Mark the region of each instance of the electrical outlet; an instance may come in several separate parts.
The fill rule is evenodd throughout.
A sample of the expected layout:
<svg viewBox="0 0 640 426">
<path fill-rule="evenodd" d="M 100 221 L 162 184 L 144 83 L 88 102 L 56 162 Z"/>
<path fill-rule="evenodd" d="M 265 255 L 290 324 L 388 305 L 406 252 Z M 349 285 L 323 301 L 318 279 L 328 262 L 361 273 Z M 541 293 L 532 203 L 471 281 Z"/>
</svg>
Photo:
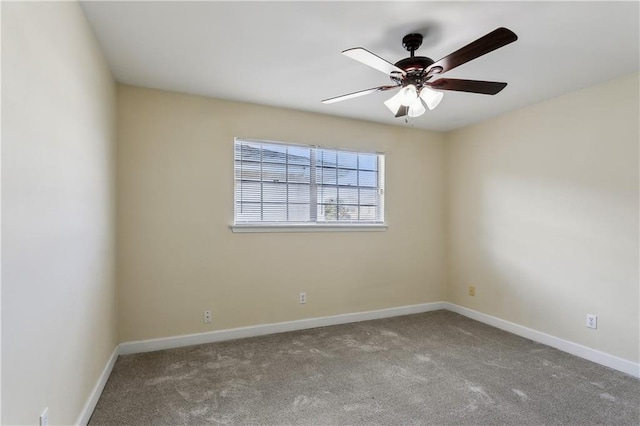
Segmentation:
<svg viewBox="0 0 640 426">
<path fill-rule="evenodd" d="M 588 328 L 597 329 L 597 315 L 589 314 L 587 314 L 586 317 L 586 327 Z"/>
<path fill-rule="evenodd" d="M 473 286 L 469 286 L 468 291 L 469 296 L 475 296 L 475 287 Z"/>
<path fill-rule="evenodd" d="M 49 425 L 48 412 L 48 407 L 44 409 L 44 410 L 40 416 L 39 421 L 39 426 L 47 426 Z"/>
<path fill-rule="evenodd" d="M 205 310 L 204 313 L 203 318 L 203 322 L 206 323 L 211 323 L 212 321 L 212 315 L 211 310 Z"/>
<path fill-rule="evenodd" d="M 299 303 L 302 304 L 306 304 L 307 299 L 306 294 L 305 292 L 301 292 L 299 296 Z"/>
</svg>

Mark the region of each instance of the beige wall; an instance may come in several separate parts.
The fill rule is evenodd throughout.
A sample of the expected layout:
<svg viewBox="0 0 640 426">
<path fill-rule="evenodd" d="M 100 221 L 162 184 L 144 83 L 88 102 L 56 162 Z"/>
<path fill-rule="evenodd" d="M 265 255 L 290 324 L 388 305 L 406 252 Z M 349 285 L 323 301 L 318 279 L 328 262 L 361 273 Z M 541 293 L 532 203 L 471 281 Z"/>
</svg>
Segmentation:
<svg viewBox="0 0 640 426">
<path fill-rule="evenodd" d="M 78 417 L 117 343 L 114 267 L 114 214 L 115 85 L 105 62 L 77 3 L 12 3 L 2 2 L 2 360 L 2 424 L 36 424 L 43 409 L 48 406 L 50 424 L 73 424 Z"/>
<path fill-rule="evenodd" d="M 638 169 L 639 118 L 638 75 L 632 75 L 547 101 L 447 135 L 448 184 L 448 299 L 452 302 L 635 362 L 639 362 L 639 183 Z M 585 328 L 585 317 L 588 312 L 599 316 L 598 331 Z M 467 296 L 467 287 L 476 286 L 476 297 Z"/>
<path fill-rule="evenodd" d="M 370 310 L 443 300 L 443 138 L 441 134 L 293 111 L 119 85 L 118 96 L 118 264 L 120 341 L 129 341 Z M 233 216 L 233 136 L 386 152 L 386 218 L 390 228 L 383 232 L 279 233 L 236 234 L 229 229 Z M 203 310 L 213 309 L 213 324 L 202 324 Z M 307 291 L 308 303 L 300 306 L 297 293 Z"/>
</svg>

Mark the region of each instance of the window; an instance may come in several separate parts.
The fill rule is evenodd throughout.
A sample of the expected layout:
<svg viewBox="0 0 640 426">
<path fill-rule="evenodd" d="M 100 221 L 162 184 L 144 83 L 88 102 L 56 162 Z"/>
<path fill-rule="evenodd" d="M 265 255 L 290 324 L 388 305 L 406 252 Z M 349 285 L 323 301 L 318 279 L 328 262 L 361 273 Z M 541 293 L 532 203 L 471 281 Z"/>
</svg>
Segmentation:
<svg viewBox="0 0 640 426">
<path fill-rule="evenodd" d="M 384 224 L 384 154 L 331 149 L 319 147 L 249 140 L 235 138 L 235 158 L 234 225 L 343 225 Z"/>
</svg>

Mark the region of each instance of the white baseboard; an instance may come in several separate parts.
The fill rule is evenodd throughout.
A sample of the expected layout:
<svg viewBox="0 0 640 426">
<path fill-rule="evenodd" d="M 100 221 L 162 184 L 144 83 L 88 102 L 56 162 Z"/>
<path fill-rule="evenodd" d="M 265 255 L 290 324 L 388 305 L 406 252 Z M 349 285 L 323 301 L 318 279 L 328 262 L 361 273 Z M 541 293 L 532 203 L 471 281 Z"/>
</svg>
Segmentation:
<svg viewBox="0 0 640 426">
<path fill-rule="evenodd" d="M 448 302 L 435 302 L 429 303 L 332 316 L 252 326 L 202 333 L 120 343 L 118 353 L 123 355 L 161 350 L 242 338 L 342 324 L 419 313 L 445 309 L 531 340 L 538 342 L 616 370 L 640 378 L 640 364 L 627 360 L 511 322 Z"/>
<path fill-rule="evenodd" d="M 636 377 L 640 379 L 640 364 L 627 360 L 529 328 L 483 313 L 448 302 L 429 303 L 347 314 L 252 326 L 202 333 L 122 343 L 116 347 L 101 374 L 76 423 L 78 425 L 86 425 L 90 418 L 109 377 L 119 354 L 129 354 L 147 352 L 256 336 L 371 320 L 426 312 L 445 309 L 514 334 L 546 345 Z"/>
<path fill-rule="evenodd" d="M 467 308 L 452 303 L 444 302 L 446 309 L 457 313 L 478 321 L 517 335 L 555 348 L 560 350 L 610 368 L 620 371 L 635 377 L 640 378 L 640 364 L 627 360 L 566 340 L 535 330 L 489 315 Z"/>
<path fill-rule="evenodd" d="M 256 336 L 342 324 L 378 319 L 445 309 L 447 304 L 443 302 L 429 303 L 354 313 L 276 323 L 267 324 L 201 333 L 146 340 L 120 343 L 119 348 L 119 355 L 146 352 L 181 347 Z"/>
<path fill-rule="evenodd" d="M 113 351 L 96 384 L 84 406 L 75 424 L 83 426 L 87 425 L 104 388 L 111 373 L 118 356 L 119 350 L 119 346 L 116 346 Z"/>
</svg>

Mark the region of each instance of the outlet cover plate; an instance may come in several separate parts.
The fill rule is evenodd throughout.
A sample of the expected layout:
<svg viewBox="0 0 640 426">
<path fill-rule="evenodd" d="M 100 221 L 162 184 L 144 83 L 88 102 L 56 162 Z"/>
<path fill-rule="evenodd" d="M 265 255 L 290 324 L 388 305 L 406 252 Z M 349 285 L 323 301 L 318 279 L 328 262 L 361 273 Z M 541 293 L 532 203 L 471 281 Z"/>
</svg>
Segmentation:
<svg viewBox="0 0 640 426">
<path fill-rule="evenodd" d="M 589 328 L 593 329 L 597 329 L 597 315 L 589 314 L 588 314 L 586 316 L 586 327 Z"/>
<path fill-rule="evenodd" d="M 48 407 L 44 409 L 44 410 L 40 416 L 39 421 L 39 426 L 48 426 L 49 424 L 48 411 Z"/>
</svg>

